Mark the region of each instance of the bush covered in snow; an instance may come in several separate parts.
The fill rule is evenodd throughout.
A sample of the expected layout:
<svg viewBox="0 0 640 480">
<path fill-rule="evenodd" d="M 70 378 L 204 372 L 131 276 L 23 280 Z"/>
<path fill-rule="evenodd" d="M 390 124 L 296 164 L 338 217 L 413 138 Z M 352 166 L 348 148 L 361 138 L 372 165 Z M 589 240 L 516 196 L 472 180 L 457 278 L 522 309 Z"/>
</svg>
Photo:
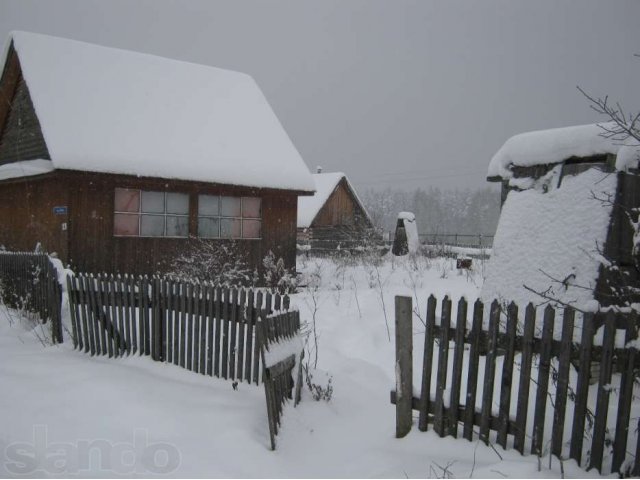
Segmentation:
<svg viewBox="0 0 640 480">
<path fill-rule="evenodd" d="M 284 260 L 281 258 L 276 258 L 272 251 L 269 251 L 263 260 L 264 272 L 264 284 L 274 292 L 281 294 L 286 294 L 293 293 L 295 290 L 298 282 L 294 274 L 285 267 Z"/>
<path fill-rule="evenodd" d="M 192 279 L 198 279 L 224 285 L 252 285 L 256 283 L 258 278 L 257 272 L 251 270 L 246 259 L 246 254 L 239 249 L 237 243 L 231 240 L 222 242 L 218 241 L 213 242 L 191 237 L 182 253 L 174 259 L 169 268 L 168 274 L 177 278 Z"/>
</svg>

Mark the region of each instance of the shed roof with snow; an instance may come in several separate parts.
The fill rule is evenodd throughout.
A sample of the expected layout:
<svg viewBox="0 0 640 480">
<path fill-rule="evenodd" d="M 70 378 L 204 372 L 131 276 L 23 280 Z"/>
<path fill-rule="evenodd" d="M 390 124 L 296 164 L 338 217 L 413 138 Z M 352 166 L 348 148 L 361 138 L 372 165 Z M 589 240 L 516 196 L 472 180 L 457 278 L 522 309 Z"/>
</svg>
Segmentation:
<svg viewBox="0 0 640 480">
<path fill-rule="evenodd" d="M 625 170 L 631 167 L 637 168 L 640 157 L 640 150 L 636 142 L 630 141 L 622 142 L 606 135 L 605 129 L 610 128 L 610 124 L 604 124 L 591 124 L 527 132 L 516 135 L 508 139 L 493 157 L 489 165 L 488 172 L 488 180 L 509 179 L 513 174 L 512 167 L 533 167 L 539 165 L 545 165 L 556 164 L 572 158 L 583 158 L 604 155 L 617 155 L 615 166 L 617 170 Z"/>
<path fill-rule="evenodd" d="M 336 190 L 343 180 L 353 200 L 361 209 L 368 220 L 369 218 L 368 213 L 353 187 L 344 173 L 340 172 L 331 172 L 329 173 L 317 173 L 312 175 L 316 191 L 313 196 L 302 197 L 298 197 L 298 211 L 297 228 L 306 228 L 310 227 L 331 196 Z"/>
<path fill-rule="evenodd" d="M 39 122 L 53 168 L 60 169 L 154 177 L 310 192 L 314 190 L 314 184 L 307 167 L 256 83 L 248 74 L 34 33 L 13 32 L 4 53 L 15 51 Z"/>
<path fill-rule="evenodd" d="M 503 206 L 481 295 L 484 300 L 516 301 L 522 308 L 529 302 L 541 304 L 547 301 L 589 310 L 597 308 L 599 302 L 609 302 L 602 264 L 616 261 L 622 268 L 631 252 L 631 233 L 622 206 L 634 208 L 639 201 L 635 192 L 638 178 L 635 174 L 640 156 L 640 149 L 630 141 L 622 142 L 607 137 L 602 126 L 595 124 L 524 133 L 510 138 L 492 158 L 488 172 L 489 180 L 503 180 Z M 615 198 L 621 202 L 618 207 L 608 200 Z"/>
</svg>

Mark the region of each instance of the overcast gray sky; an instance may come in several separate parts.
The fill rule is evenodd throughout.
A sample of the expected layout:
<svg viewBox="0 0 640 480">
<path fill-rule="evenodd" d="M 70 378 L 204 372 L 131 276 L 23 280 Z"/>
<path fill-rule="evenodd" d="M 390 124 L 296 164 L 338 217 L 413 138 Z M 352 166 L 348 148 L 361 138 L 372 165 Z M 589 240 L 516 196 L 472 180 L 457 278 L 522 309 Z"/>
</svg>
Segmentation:
<svg viewBox="0 0 640 480">
<path fill-rule="evenodd" d="M 246 72 L 255 77 L 310 169 L 322 164 L 326 171 L 344 170 L 360 190 L 370 187 L 477 187 L 485 185 L 486 168 L 492 155 L 509 136 L 524 131 L 599 121 L 576 89 L 576 84 L 598 95 L 608 94 L 636 111 L 640 105 L 640 60 L 632 55 L 640 52 L 640 1 L 407 1 L 317 1 L 283 0 L 276 1 L 52 0 L 46 1 L 0 0 L 0 36 L 5 39 L 11 29 L 39 32 Z"/>
</svg>

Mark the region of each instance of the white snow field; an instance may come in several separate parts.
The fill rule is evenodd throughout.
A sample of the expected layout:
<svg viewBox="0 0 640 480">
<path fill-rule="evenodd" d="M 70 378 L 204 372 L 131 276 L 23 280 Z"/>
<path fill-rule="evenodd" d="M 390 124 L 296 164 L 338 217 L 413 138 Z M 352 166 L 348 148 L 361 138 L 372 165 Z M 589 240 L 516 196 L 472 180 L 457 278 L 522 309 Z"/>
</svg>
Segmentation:
<svg viewBox="0 0 640 480">
<path fill-rule="evenodd" d="M 405 439 L 395 439 L 395 409 L 388 397 L 394 383 L 394 295 L 403 294 L 418 298 L 417 313 L 423 314 L 428 294 L 477 297 L 483 274 L 482 262 L 474 260 L 475 272 L 457 273 L 454 259 L 386 259 L 382 265 L 355 265 L 323 259 L 299 257 L 299 270 L 305 273 L 306 285 L 291 301 L 300 309 L 303 322 L 311 322 L 315 310 L 318 339 L 318 367 L 332 375 L 333 395 L 330 402 L 314 401 L 305 387 L 299 407 L 286 406 L 276 452 L 270 449 L 263 387 L 241 384 L 235 392 L 230 382 L 195 374 L 180 368 L 139 357 L 116 359 L 90 356 L 73 350 L 70 341 L 58 346 L 43 346 L 25 320 L 0 305 L 0 476 L 57 476 L 284 477 L 391 477 L 399 478 L 452 477 L 470 478 L 561 477 L 561 466 L 555 458 L 549 469 L 549 457 L 522 456 L 514 450 L 493 449 L 477 441 L 438 437 L 433 431 L 419 432 L 416 426 Z M 598 476 L 578 468 L 574 461 L 564 461 L 564 477 Z M 417 338 L 413 357 L 421 358 L 422 351 Z M 416 318 L 414 330 L 421 324 Z"/>
</svg>

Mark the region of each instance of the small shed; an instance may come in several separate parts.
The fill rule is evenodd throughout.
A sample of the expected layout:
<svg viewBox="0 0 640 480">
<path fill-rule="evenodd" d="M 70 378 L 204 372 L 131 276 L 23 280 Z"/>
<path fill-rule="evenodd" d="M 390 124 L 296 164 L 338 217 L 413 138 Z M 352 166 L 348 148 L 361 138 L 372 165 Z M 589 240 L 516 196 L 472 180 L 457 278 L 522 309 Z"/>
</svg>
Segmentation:
<svg viewBox="0 0 640 480">
<path fill-rule="evenodd" d="M 316 191 L 313 196 L 298 198 L 297 236 L 298 244 L 316 251 L 332 251 L 338 249 L 355 249 L 361 247 L 363 240 L 371 236 L 373 229 L 373 224 L 364 206 L 352 185 L 344 173 L 339 172 L 323 173 L 319 167 L 317 173 L 312 175 Z"/>
<path fill-rule="evenodd" d="M 583 309 L 592 309 L 599 305 L 610 305 L 626 301 L 620 293 L 621 284 L 638 285 L 638 258 L 634 246 L 634 229 L 627 215 L 640 205 L 639 149 L 637 145 L 624 145 L 603 135 L 603 129 L 598 125 L 583 125 L 521 134 L 509 139 L 490 161 L 488 180 L 502 182 L 502 210 L 481 295 L 486 302 L 492 300 L 515 301 L 522 306 L 529 302 L 539 304 L 550 301 Z"/>
<path fill-rule="evenodd" d="M 0 84 L 0 245 L 11 250 L 32 250 L 39 243 L 47 252 L 56 252 L 65 263 L 84 271 L 144 273 L 161 272 L 196 237 L 208 242 L 235 242 L 252 267 L 259 268 L 269 251 L 284 259 L 287 267 L 295 268 L 297 201 L 299 195 L 311 195 L 315 187 L 310 173 L 255 81 L 247 74 L 33 33 L 13 32 L 6 47 Z"/>
</svg>

